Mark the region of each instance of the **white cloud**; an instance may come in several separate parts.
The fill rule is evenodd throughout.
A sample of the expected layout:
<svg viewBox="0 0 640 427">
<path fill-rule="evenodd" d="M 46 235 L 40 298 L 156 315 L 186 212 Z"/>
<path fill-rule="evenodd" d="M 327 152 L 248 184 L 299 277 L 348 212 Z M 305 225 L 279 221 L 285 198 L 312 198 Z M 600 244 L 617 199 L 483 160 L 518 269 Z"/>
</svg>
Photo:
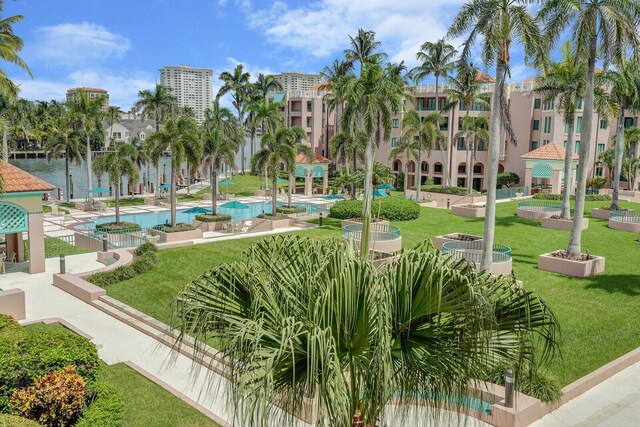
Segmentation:
<svg viewBox="0 0 640 427">
<path fill-rule="evenodd" d="M 109 59 L 120 58 L 130 49 L 131 45 L 129 39 L 123 36 L 109 31 L 101 25 L 88 22 L 79 23 L 65 23 L 53 26 L 42 27 L 36 30 L 36 41 L 26 49 L 25 56 L 45 63 L 50 66 L 76 67 L 99 64 Z"/>
</svg>

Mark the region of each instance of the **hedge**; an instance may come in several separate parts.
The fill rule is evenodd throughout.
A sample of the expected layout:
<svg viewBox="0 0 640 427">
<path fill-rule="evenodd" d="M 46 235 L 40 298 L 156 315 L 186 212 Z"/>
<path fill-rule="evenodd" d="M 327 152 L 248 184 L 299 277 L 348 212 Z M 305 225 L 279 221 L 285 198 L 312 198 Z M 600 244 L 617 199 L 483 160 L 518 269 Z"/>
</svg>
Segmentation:
<svg viewBox="0 0 640 427">
<path fill-rule="evenodd" d="M 421 191 L 426 191 L 436 193 L 448 194 L 459 195 L 468 195 L 468 188 L 458 187 L 448 187 L 446 188 L 441 185 L 421 185 Z"/>
<path fill-rule="evenodd" d="M 376 218 L 392 221 L 404 221 L 417 219 L 420 213 L 420 208 L 418 204 L 408 199 L 391 197 L 375 199 L 372 203 L 372 216 Z M 362 205 L 362 201 L 354 200 L 344 200 L 336 203 L 330 208 L 330 217 L 338 219 L 347 219 L 361 217 Z"/>
<path fill-rule="evenodd" d="M 546 200 L 563 200 L 563 194 L 541 193 L 537 193 L 533 195 L 533 199 Z M 611 200 L 611 196 L 603 194 L 589 194 L 585 196 L 585 201 L 607 201 Z M 575 195 L 571 195 L 570 198 L 571 200 L 575 200 Z"/>
<path fill-rule="evenodd" d="M 69 365 L 75 367 L 75 371 L 90 383 L 94 381 L 99 367 L 97 351 L 95 345 L 85 338 L 61 328 L 52 328 L 32 327 L 21 341 L 0 343 L 0 398 L 0 412 L 7 412 L 10 396 L 16 388 L 25 388 L 33 385 L 34 378 L 41 377 Z"/>
<path fill-rule="evenodd" d="M 282 206 L 277 206 L 276 209 L 276 213 L 284 214 L 286 215 L 306 212 L 306 209 L 303 207 L 294 206 L 290 207 Z"/>
<path fill-rule="evenodd" d="M 230 215 L 222 214 L 218 214 L 214 215 L 210 214 L 203 214 L 201 215 L 197 215 L 196 214 L 195 219 L 202 222 L 219 222 L 228 221 L 232 220 Z"/>
<path fill-rule="evenodd" d="M 98 286 L 103 287 L 116 283 L 130 279 L 149 270 L 155 266 L 157 262 L 157 247 L 151 243 L 144 243 L 134 251 L 135 259 L 130 265 L 121 266 L 109 271 L 96 273 L 86 278 L 86 280 Z"/>
<path fill-rule="evenodd" d="M 76 427 L 118 427 L 122 425 L 125 404 L 122 392 L 117 388 L 109 384 L 99 381 L 88 392 L 87 402 L 88 407 L 84 412 Z"/>
<path fill-rule="evenodd" d="M 41 425 L 35 421 L 20 417 L 11 415 L 4 414 L 0 414 L 0 426 L 5 427 L 41 427 Z"/>
<path fill-rule="evenodd" d="M 195 229 L 191 224 L 183 223 L 177 223 L 175 227 L 166 225 L 164 224 L 158 226 L 163 228 L 160 230 L 166 233 L 172 233 L 186 231 L 194 230 Z"/>
<path fill-rule="evenodd" d="M 4 314 L 0 314 L 0 349 L 2 349 L 2 343 L 11 345 L 22 341 L 26 338 L 26 332 L 23 327 L 18 324 L 13 317 Z"/>
<path fill-rule="evenodd" d="M 118 231 L 116 232 L 123 231 L 133 231 L 141 229 L 140 225 L 135 223 L 127 222 L 121 221 L 123 222 L 117 223 L 114 222 L 98 224 L 96 226 L 96 230 L 100 231 L 109 232 Z"/>
</svg>

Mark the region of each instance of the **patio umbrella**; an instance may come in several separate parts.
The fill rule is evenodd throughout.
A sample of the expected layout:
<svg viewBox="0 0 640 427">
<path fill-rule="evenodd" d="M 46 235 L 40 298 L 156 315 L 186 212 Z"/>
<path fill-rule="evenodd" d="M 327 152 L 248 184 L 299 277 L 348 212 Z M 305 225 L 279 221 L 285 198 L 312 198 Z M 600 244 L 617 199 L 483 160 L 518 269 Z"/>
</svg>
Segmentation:
<svg viewBox="0 0 640 427">
<path fill-rule="evenodd" d="M 222 207 L 220 208 L 235 209 L 249 209 L 249 206 L 243 203 L 236 200 L 225 203 L 219 207 Z"/>
<path fill-rule="evenodd" d="M 159 186 L 161 187 L 159 188 L 164 189 L 169 189 L 171 188 L 171 184 L 166 183 Z"/>
<path fill-rule="evenodd" d="M 89 191 L 89 193 L 93 194 L 98 193 L 109 193 L 110 191 L 111 190 L 104 188 L 102 188 L 98 187 L 100 188 L 95 188 Z"/>
<path fill-rule="evenodd" d="M 323 196 L 324 199 L 344 199 L 344 196 L 343 196 L 336 194 L 331 194 L 329 195 Z"/>
<path fill-rule="evenodd" d="M 188 209 L 187 209 L 182 213 L 193 214 L 206 214 L 211 212 L 210 210 L 205 208 L 199 207 L 193 207 Z"/>
<path fill-rule="evenodd" d="M 224 180 L 219 182 L 218 185 L 223 186 L 229 185 L 233 185 L 236 183 L 230 180 L 226 179 Z"/>
<path fill-rule="evenodd" d="M 384 183 L 377 186 L 375 187 L 379 190 L 389 190 L 394 189 L 394 187 L 388 184 Z"/>
<path fill-rule="evenodd" d="M 374 197 L 388 197 L 388 194 L 385 192 L 381 190 L 373 190 L 372 193 Z"/>
</svg>

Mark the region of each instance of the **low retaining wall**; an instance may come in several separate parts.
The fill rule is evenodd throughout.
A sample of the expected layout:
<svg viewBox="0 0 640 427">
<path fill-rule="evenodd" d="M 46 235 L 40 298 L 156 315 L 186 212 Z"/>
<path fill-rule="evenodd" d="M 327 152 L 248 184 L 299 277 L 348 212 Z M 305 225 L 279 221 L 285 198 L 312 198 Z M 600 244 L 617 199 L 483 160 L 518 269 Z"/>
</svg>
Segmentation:
<svg viewBox="0 0 640 427">
<path fill-rule="evenodd" d="M 250 231 L 252 232 L 265 231 L 269 231 L 277 229 L 291 226 L 296 219 L 288 218 L 273 220 L 262 218 L 255 217 L 251 219 L 252 226 L 251 224 Z"/>
<path fill-rule="evenodd" d="M 607 209 L 593 208 L 591 212 L 591 217 L 594 218 L 600 219 L 604 219 L 608 220 L 610 217 L 612 211 Z"/>
<path fill-rule="evenodd" d="M 225 221 L 209 222 L 201 221 L 194 219 L 192 222 L 192 226 L 203 231 L 203 232 L 210 231 L 214 231 L 223 230 L 224 226 L 230 221 Z"/>
<path fill-rule="evenodd" d="M 463 205 L 455 205 L 451 207 L 451 213 L 454 215 L 463 217 L 474 218 L 485 218 L 486 207 L 473 208 L 467 207 Z"/>
<path fill-rule="evenodd" d="M 594 256 L 590 261 L 578 261 L 551 256 L 553 252 L 539 255 L 538 260 L 538 269 L 575 277 L 589 277 L 605 271 L 605 257 Z"/>
<path fill-rule="evenodd" d="M 153 235 L 159 235 L 161 243 L 167 243 L 183 241 L 187 240 L 200 239 L 202 238 L 202 230 L 200 229 L 191 230 L 169 233 L 154 229 L 149 229 L 149 232 Z"/>
<path fill-rule="evenodd" d="M 544 218 L 559 214 L 561 212 L 556 210 L 550 211 L 534 210 L 530 210 L 521 208 L 517 208 L 517 216 L 524 219 L 535 220 L 540 220 Z"/>
<path fill-rule="evenodd" d="M 418 202 L 427 201 L 437 202 L 437 207 L 447 207 L 447 200 L 449 200 L 450 206 L 464 204 L 486 203 L 486 196 L 482 195 L 474 196 L 460 195 L 430 192 L 426 191 L 421 191 L 421 200 Z M 415 200 L 417 196 L 416 190 L 407 190 L 405 195 Z"/>
<path fill-rule="evenodd" d="M 24 290 L 17 288 L 0 291 L 0 314 L 3 314 L 11 316 L 17 320 L 22 320 L 26 318 L 25 295 Z"/>
<path fill-rule="evenodd" d="M 616 230 L 636 233 L 640 233 L 640 222 L 627 222 L 614 220 L 613 218 L 609 218 L 609 227 Z"/>
<path fill-rule="evenodd" d="M 573 220 L 559 219 L 547 217 L 541 219 L 541 226 L 544 228 L 560 230 L 567 231 L 571 231 L 573 224 Z M 583 218 L 581 222 L 581 229 L 583 230 L 588 229 L 589 225 L 589 218 Z"/>
</svg>

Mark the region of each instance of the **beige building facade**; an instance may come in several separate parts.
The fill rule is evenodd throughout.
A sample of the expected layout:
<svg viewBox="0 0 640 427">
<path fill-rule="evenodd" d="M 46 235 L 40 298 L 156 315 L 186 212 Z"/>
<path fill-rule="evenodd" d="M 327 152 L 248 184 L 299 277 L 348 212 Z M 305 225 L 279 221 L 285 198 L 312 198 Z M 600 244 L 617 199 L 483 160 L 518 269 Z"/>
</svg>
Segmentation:
<svg viewBox="0 0 640 427">
<path fill-rule="evenodd" d="M 284 92 L 293 91 L 307 91 L 312 90 L 312 88 L 320 83 L 321 79 L 321 74 L 310 74 L 294 72 L 286 72 L 274 75 L 275 80 L 281 84 Z"/>
<path fill-rule="evenodd" d="M 66 102 L 75 102 L 79 97 L 79 93 L 85 93 L 90 101 L 99 97 L 103 97 L 104 99 L 102 110 L 106 111 L 109 106 L 109 95 L 107 90 L 99 88 L 94 88 L 80 87 L 78 88 L 74 88 L 67 90 L 66 97 Z"/>
<path fill-rule="evenodd" d="M 204 111 L 212 106 L 213 102 L 213 70 L 209 68 L 195 68 L 183 65 L 178 66 L 165 66 L 160 71 L 160 84 L 171 89 L 171 94 L 177 99 L 179 108 L 188 107 L 194 111 L 196 122 L 201 123 L 204 118 Z"/>
</svg>

